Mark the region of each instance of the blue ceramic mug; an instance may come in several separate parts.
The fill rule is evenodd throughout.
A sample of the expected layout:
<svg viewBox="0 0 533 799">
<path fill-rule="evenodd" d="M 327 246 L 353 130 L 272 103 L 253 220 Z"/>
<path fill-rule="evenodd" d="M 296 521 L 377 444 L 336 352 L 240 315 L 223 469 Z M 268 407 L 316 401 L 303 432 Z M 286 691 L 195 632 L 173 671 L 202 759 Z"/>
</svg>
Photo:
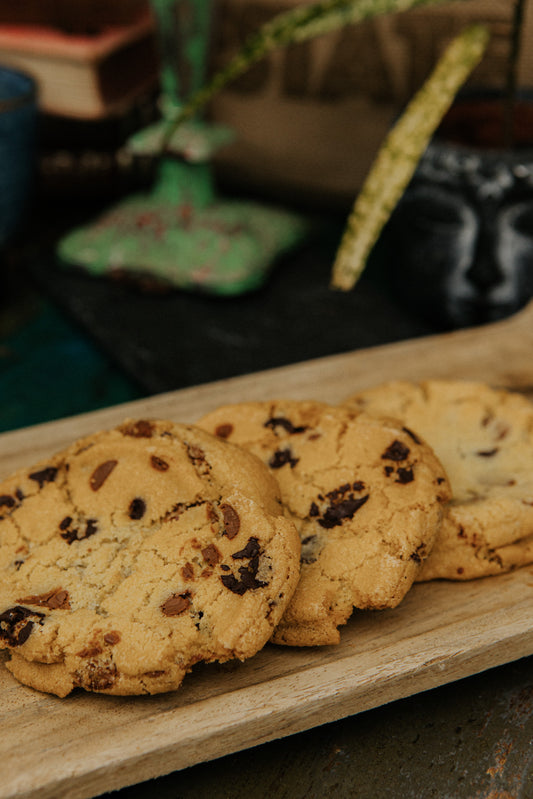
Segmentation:
<svg viewBox="0 0 533 799">
<path fill-rule="evenodd" d="M 36 83 L 30 76 L 10 68 L 0 66 L 0 244 L 4 244 L 16 231 L 27 205 L 36 172 L 36 147 L 37 113 Z"/>
</svg>

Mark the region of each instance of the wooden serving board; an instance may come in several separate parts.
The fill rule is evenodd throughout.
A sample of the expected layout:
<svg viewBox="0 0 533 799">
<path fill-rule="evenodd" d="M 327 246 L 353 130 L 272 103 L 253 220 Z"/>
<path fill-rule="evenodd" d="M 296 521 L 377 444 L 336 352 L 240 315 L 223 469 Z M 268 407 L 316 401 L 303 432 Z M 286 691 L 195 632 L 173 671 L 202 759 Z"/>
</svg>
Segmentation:
<svg viewBox="0 0 533 799">
<path fill-rule="evenodd" d="M 357 612 L 350 620 L 337 647 L 303 649 L 267 646 L 247 663 L 198 665 L 179 691 L 161 696 L 125 698 L 77 693 L 63 700 L 20 686 L 0 663 L 1 797 L 83 799 L 275 739 L 453 681 L 533 653 L 533 566 L 507 575 L 464 583 L 437 582 L 416 585 L 397 609 L 381 612 Z M 488 326 L 345 354 L 184 390 L 6 434 L 0 436 L 0 478 L 22 465 L 30 465 L 84 434 L 115 425 L 127 416 L 162 417 L 189 422 L 222 403 L 250 399 L 282 397 L 313 398 L 336 402 L 358 390 L 387 379 L 435 377 L 478 379 L 528 392 L 533 392 L 533 304 L 510 319 Z"/>
</svg>

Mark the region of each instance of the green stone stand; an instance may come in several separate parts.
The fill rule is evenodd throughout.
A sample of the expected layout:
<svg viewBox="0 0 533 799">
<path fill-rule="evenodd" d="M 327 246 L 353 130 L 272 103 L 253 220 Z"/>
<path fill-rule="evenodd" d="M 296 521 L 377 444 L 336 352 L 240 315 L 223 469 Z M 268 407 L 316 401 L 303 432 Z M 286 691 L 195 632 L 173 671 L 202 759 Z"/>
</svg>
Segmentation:
<svg viewBox="0 0 533 799">
<path fill-rule="evenodd" d="M 302 241 L 310 230 L 309 222 L 301 215 L 281 208 L 250 201 L 219 197 L 214 188 L 210 161 L 215 151 L 232 140 L 234 135 L 230 128 L 195 119 L 181 124 L 166 142 L 170 123 L 181 106 L 180 94 L 187 96 L 199 88 L 203 80 L 209 36 L 211 0 L 151 0 L 157 16 L 161 47 L 162 120 L 131 137 L 128 146 L 135 155 L 158 158 L 157 176 L 151 191 L 131 196 L 107 210 L 91 224 L 73 230 L 60 240 L 56 253 L 62 265 L 80 267 L 95 276 L 125 275 L 187 290 L 196 290 L 223 295 L 235 295 L 257 288 L 264 282 L 277 257 Z M 180 89 L 178 75 L 183 75 Z"/>
</svg>

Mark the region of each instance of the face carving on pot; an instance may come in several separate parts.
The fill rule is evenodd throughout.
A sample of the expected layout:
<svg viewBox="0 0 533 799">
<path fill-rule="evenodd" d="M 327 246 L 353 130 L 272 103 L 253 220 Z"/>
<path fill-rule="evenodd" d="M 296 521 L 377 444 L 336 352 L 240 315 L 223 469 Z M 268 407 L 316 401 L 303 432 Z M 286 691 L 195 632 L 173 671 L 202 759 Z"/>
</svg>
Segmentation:
<svg viewBox="0 0 533 799">
<path fill-rule="evenodd" d="M 390 271 L 396 291 L 416 306 L 415 310 L 447 327 L 464 327 L 504 318 L 521 308 L 533 295 L 533 152 L 527 157 L 516 152 L 503 156 L 492 151 L 471 150 L 450 144 L 432 142 L 419 164 L 414 177 L 392 217 L 386 232 L 391 254 Z"/>
</svg>

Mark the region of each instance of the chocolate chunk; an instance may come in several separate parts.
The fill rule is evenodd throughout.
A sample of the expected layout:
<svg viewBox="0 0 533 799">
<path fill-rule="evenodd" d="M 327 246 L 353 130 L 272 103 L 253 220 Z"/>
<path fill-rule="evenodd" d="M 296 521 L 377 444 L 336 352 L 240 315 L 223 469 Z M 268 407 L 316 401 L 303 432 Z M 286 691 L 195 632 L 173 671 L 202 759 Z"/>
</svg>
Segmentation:
<svg viewBox="0 0 533 799">
<path fill-rule="evenodd" d="M 215 566 L 222 560 L 222 556 L 220 552 L 214 544 L 210 544 L 201 550 L 201 553 L 204 559 L 208 564 L 210 566 Z"/>
<path fill-rule="evenodd" d="M 144 515 L 146 511 L 146 505 L 145 501 L 141 498 L 135 498 L 131 501 L 128 512 L 129 517 L 133 520 L 140 520 Z"/>
<path fill-rule="evenodd" d="M 256 579 L 257 567 L 254 573 L 254 566 L 250 565 L 248 567 L 244 566 L 239 568 L 240 579 L 238 579 L 232 574 L 221 575 L 220 578 L 224 586 L 234 593 L 242 595 L 249 590 L 253 590 L 267 585 L 267 583 Z"/>
<path fill-rule="evenodd" d="M 346 483 L 338 488 L 326 493 L 326 496 L 329 500 L 334 501 L 340 497 L 345 495 L 349 491 L 351 487 L 349 483 Z"/>
<path fill-rule="evenodd" d="M 224 533 L 230 540 L 238 535 L 240 528 L 240 519 L 238 514 L 230 504 L 225 503 L 220 506 L 223 515 L 224 529 Z"/>
<path fill-rule="evenodd" d="M 70 546 L 74 541 L 83 540 L 90 537 L 96 533 L 98 529 L 95 519 L 87 519 L 85 532 L 81 534 L 79 528 L 70 528 L 73 520 L 72 517 L 65 517 L 60 524 L 60 529 L 64 530 L 60 535 Z"/>
<path fill-rule="evenodd" d="M 15 500 L 12 496 L 8 495 L 0 495 L 0 508 L 3 507 L 11 508 L 15 506 Z"/>
<path fill-rule="evenodd" d="M 396 461 L 401 461 L 405 460 L 408 456 L 410 452 L 409 448 L 405 444 L 398 440 L 395 440 L 385 451 L 380 458 Z"/>
<path fill-rule="evenodd" d="M 94 491 L 98 491 L 116 466 L 118 462 L 117 460 L 109 460 L 99 465 L 93 472 L 89 480 L 90 488 Z"/>
<path fill-rule="evenodd" d="M 260 546 L 257 538 L 251 537 L 248 541 L 245 547 L 241 550 L 235 553 L 233 553 L 231 557 L 234 559 L 238 559 L 253 558 L 260 554 Z"/>
<path fill-rule="evenodd" d="M 394 467 L 390 466 L 391 465 L 386 465 L 384 468 L 385 475 L 388 477 L 392 474 L 394 473 Z"/>
<path fill-rule="evenodd" d="M 158 456 L 152 455 L 150 459 L 151 465 L 155 470 L 163 472 L 169 470 L 169 464 L 164 460 Z"/>
<path fill-rule="evenodd" d="M 117 631 L 110 631 L 104 635 L 104 642 L 107 644 L 112 646 L 118 644 L 121 639 L 121 634 Z"/>
<path fill-rule="evenodd" d="M 94 644 L 84 648 L 75 654 L 82 658 L 93 658 L 101 654 L 103 650 L 99 645 Z"/>
<path fill-rule="evenodd" d="M 120 429 L 123 435 L 126 435 L 138 438 L 151 438 L 154 430 L 154 425 L 150 422 L 146 420 L 139 420 L 123 426 Z"/>
<path fill-rule="evenodd" d="M 364 490 L 366 484 L 362 481 L 354 481 L 352 485 L 352 489 L 355 491 L 360 491 Z"/>
<path fill-rule="evenodd" d="M 257 574 L 259 567 L 259 560 L 260 548 L 257 538 L 250 538 L 245 548 L 239 552 L 232 554 L 233 559 L 241 559 L 250 558 L 249 563 L 238 568 L 239 579 L 233 574 L 222 574 L 220 578 L 224 586 L 234 593 L 242 595 L 249 590 L 254 590 L 267 585 L 267 583 L 258 579 Z"/>
<path fill-rule="evenodd" d="M 77 684 L 86 687 L 90 690 L 95 691 L 100 691 L 112 688 L 116 681 L 117 671 L 115 664 L 107 664 L 93 663 L 89 662 L 84 667 L 84 671 L 77 674 Z"/>
<path fill-rule="evenodd" d="M 407 427 L 402 428 L 405 433 L 410 436 L 410 437 L 415 443 L 419 445 L 422 443 L 420 439 L 412 430 Z"/>
<path fill-rule="evenodd" d="M 32 631 L 35 621 L 42 623 L 46 615 L 21 606 L 15 606 L 0 614 L 0 639 L 4 641 L 11 646 L 18 646 L 23 644 L 29 637 Z"/>
<path fill-rule="evenodd" d="M 68 591 L 67 591 L 59 587 L 46 593 L 39 595 L 34 595 L 23 598 L 17 599 L 17 602 L 24 604 L 45 607 L 53 610 L 56 609 L 71 609 Z"/>
<path fill-rule="evenodd" d="M 280 427 L 290 434 L 298 434 L 304 432 L 308 429 L 308 426 L 296 426 L 288 419 L 284 417 L 273 417 L 265 422 L 264 427 L 270 428 L 274 430 L 278 427 Z"/>
<path fill-rule="evenodd" d="M 499 450 L 500 449 L 497 447 L 489 450 L 485 450 L 477 451 L 476 454 L 477 455 L 481 457 L 491 457 L 495 455 Z"/>
<path fill-rule="evenodd" d="M 161 606 L 162 613 L 167 616 L 175 616 L 180 615 L 186 611 L 191 605 L 191 595 L 188 591 L 181 594 L 172 594 Z"/>
<path fill-rule="evenodd" d="M 55 467 L 50 466 L 36 472 L 34 472 L 28 475 L 30 479 L 35 481 L 39 484 L 39 488 L 42 488 L 44 484 L 54 481 L 57 475 L 58 469 Z"/>
<path fill-rule="evenodd" d="M 320 511 L 316 503 L 313 501 L 311 504 L 309 512 L 309 516 L 311 517 L 315 517 L 319 516 Z"/>
<path fill-rule="evenodd" d="M 399 467 L 397 470 L 397 479 L 394 481 L 401 484 L 406 484 L 412 482 L 414 479 L 414 475 L 412 467 Z"/>
<path fill-rule="evenodd" d="M 277 469 L 282 467 L 288 463 L 292 469 L 298 463 L 299 459 L 294 457 L 289 447 L 285 449 L 275 451 L 269 461 L 269 466 L 273 469 Z"/>
<path fill-rule="evenodd" d="M 358 498 L 351 496 L 344 499 L 331 505 L 327 508 L 319 522 L 322 527 L 329 529 L 341 525 L 344 520 L 353 518 L 354 514 L 365 504 L 370 495 L 368 495 Z"/>
<path fill-rule="evenodd" d="M 230 436 L 233 431 L 234 427 L 231 423 L 225 423 L 217 426 L 215 430 L 215 435 L 221 438 L 226 439 Z"/>
<path fill-rule="evenodd" d="M 221 564 L 220 569 L 226 571 L 230 571 L 230 567 L 226 564 Z"/>
<path fill-rule="evenodd" d="M 181 573 L 184 580 L 194 580 L 194 568 L 192 563 L 188 562 L 181 568 Z"/>
</svg>

